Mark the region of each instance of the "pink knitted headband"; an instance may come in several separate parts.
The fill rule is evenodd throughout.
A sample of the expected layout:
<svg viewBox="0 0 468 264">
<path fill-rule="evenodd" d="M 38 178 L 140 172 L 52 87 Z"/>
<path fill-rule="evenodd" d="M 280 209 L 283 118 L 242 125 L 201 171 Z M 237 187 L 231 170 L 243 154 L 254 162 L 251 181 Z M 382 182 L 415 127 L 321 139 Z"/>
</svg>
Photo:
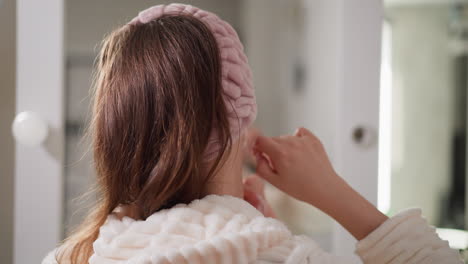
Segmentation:
<svg viewBox="0 0 468 264">
<path fill-rule="evenodd" d="M 179 4 L 172 4 L 168 5 L 157 5 L 140 12 L 129 24 L 144 24 L 156 19 L 164 15 L 170 15 L 187 14 L 192 15 L 205 23 L 214 35 L 220 50 L 222 73 L 222 84 L 225 104 L 228 111 L 228 117 L 231 135 L 234 142 L 244 132 L 246 128 L 252 124 L 256 117 L 257 112 L 257 108 L 252 79 L 252 74 L 242 45 L 235 30 L 227 23 L 214 14 L 189 5 Z M 216 131 L 212 131 L 211 138 L 205 153 L 207 160 L 212 159 L 220 150 L 220 144 L 216 136 Z"/>
</svg>

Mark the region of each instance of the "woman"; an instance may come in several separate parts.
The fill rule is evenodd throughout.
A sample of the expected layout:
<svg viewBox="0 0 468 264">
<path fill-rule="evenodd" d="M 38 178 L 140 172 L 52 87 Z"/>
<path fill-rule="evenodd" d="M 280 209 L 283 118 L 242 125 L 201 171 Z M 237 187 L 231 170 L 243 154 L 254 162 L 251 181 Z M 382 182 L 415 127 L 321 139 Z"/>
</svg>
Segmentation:
<svg viewBox="0 0 468 264">
<path fill-rule="evenodd" d="M 275 138 L 260 136 L 248 141 L 244 133 L 256 117 L 256 107 L 250 71 L 241 43 L 232 27 L 211 13 L 187 5 L 174 4 L 153 7 L 142 12 L 128 24 L 116 30 L 105 39 L 97 65 L 96 91 L 92 127 L 94 157 L 101 197 L 96 207 L 79 229 L 45 259 L 43 263 L 300 263 L 350 263 L 321 250 L 315 243 L 305 236 L 295 236 L 278 220 L 264 216 L 273 214 L 263 199 L 261 184 L 254 178 L 248 179 L 246 188 L 242 182 L 243 146 L 252 151 L 257 156 L 257 174 L 291 196 L 317 207 L 338 221 L 358 240 L 357 253 L 365 263 L 461 263 L 458 257 L 424 220 L 419 210 L 410 210 L 388 219 L 351 188 L 335 173 L 319 140 L 305 128 L 298 129 L 294 135 Z"/>
</svg>

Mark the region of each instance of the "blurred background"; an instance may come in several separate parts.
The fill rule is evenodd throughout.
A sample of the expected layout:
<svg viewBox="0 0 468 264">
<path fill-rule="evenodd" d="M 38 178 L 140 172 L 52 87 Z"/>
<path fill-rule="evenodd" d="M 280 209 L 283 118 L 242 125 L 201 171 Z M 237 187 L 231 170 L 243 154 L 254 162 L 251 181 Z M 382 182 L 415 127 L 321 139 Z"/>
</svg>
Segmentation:
<svg viewBox="0 0 468 264">
<path fill-rule="evenodd" d="M 336 86 L 348 88 L 345 77 L 338 85 L 332 75 L 341 64 L 330 52 L 341 49 L 333 46 L 343 35 L 347 38 L 359 38 L 358 32 L 335 32 L 337 20 L 328 21 L 324 17 L 332 6 L 321 1 L 305 0 L 194 0 L 178 2 L 188 3 L 213 12 L 232 24 L 243 42 L 253 70 L 259 113 L 255 126 L 268 135 L 292 133 L 297 126 L 307 126 L 322 139 L 333 162 L 340 165 L 339 149 L 349 143 L 338 140 L 342 126 L 335 121 L 345 100 L 375 106 L 369 115 L 376 117 L 377 125 L 356 123 L 344 138 L 351 143 L 355 142 L 358 153 L 372 150 L 369 162 L 375 163 L 374 175 L 351 178 L 352 185 L 376 194 L 374 201 L 379 209 L 390 216 L 409 207 L 421 207 L 428 220 L 454 248 L 464 249 L 468 248 L 466 208 L 466 160 L 468 61 L 468 1 L 404 0 L 387 0 L 383 2 L 379 30 L 377 68 L 368 74 L 378 73 L 373 89 L 380 92 L 370 95 L 348 90 L 352 97 L 338 96 Z M 170 1 L 124 0 L 66 0 L 64 4 L 63 30 L 64 34 L 63 95 L 63 143 L 62 194 L 60 233 L 63 238 L 81 221 L 93 196 L 83 199 L 79 198 L 90 189 L 95 177 L 88 142 L 83 135 L 89 116 L 91 78 L 98 45 L 105 34 L 130 20 L 141 10 L 149 6 Z M 0 0 L 0 202 L 0 263 L 13 263 L 15 186 L 15 165 L 15 141 L 11 132 L 11 124 L 17 113 L 29 109 L 17 109 L 18 94 L 16 90 L 17 4 L 14 0 Z M 334 222 L 318 210 L 287 197 L 269 186 L 268 195 L 281 220 L 285 221 L 294 233 L 304 233 L 313 237 L 324 249 L 333 250 L 334 240 Z M 355 59 L 345 64 L 358 69 L 367 62 Z M 366 45 L 366 39 L 357 39 L 354 45 Z M 376 177 L 375 183 L 366 184 L 366 177 Z M 342 176 L 347 178 L 346 166 L 341 165 Z M 46 32 L 36 35 L 38 39 L 48 37 Z M 42 177 L 40 170 L 33 177 Z M 365 168 L 367 164 L 356 164 Z"/>
</svg>

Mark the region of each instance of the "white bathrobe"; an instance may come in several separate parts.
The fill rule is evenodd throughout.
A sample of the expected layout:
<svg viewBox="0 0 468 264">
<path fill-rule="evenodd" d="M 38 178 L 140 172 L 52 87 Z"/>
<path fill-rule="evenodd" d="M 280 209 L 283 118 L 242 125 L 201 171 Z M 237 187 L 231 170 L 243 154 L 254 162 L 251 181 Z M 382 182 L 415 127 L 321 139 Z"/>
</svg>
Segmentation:
<svg viewBox="0 0 468 264">
<path fill-rule="evenodd" d="M 264 264 L 276 263 L 303 264 L 353 263 L 345 258 L 332 255 L 324 251 L 312 240 L 305 236 L 293 236 L 283 223 L 275 219 L 267 218 L 244 200 L 229 196 L 210 195 L 200 200 L 194 201 L 188 205 L 178 205 L 173 208 L 157 212 L 143 221 L 137 221 L 127 217 L 120 219 L 114 214 L 109 215 L 107 221 L 100 229 L 99 238 L 93 243 L 94 253 L 88 262 L 92 264 L 119 264 L 123 263 L 154 264 L 200 264 L 204 263 L 237 264 L 249 263 Z M 418 209 L 412 209 L 403 212 L 389 219 L 364 239 L 357 243 L 356 252 L 365 263 L 420 263 L 457 264 L 462 263 L 457 252 L 449 248 L 448 243 L 437 236 L 434 228 L 429 226 Z M 53 251 L 44 259 L 43 264 L 56 264 Z"/>
</svg>

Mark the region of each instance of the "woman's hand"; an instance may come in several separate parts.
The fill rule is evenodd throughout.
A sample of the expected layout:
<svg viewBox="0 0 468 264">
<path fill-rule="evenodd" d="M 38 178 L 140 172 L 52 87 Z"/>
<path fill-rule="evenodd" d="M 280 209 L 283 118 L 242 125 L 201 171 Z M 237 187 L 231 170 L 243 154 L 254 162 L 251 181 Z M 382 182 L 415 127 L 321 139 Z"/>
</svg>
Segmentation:
<svg viewBox="0 0 468 264">
<path fill-rule="evenodd" d="M 320 204 L 327 195 L 341 182 L 341 178 L 336 174 L 329 160 L 322 143 L 311 132 L 304 128 L 299 128 L 293 136 L 286 136 L 271 138 L 258 135 L 254 149 L 257 159 L 257 174 L 264 178 L 279 189 L 294 197 L 299 200 L 307 202 L 317 207 L 321 207 Z"/>
<path fill-rule="evenodd" d="M 264 186 L 264 182 L 261 178 L 254 174 L 244 179 L 244 199 L 261 212 L 267 217 L 271 217 L 275 218 L 276 215 L 268 202 L 265 197 Z"/>
<path fill-rule="evenodd" d="M 348 185 L 342 178 L 337 175 L 332 166 L 321 141 L 305 128 L 299 128 L 293 136 L 285 136 L 273 138 L 258 135 L 254 149 L 257 159 L 257 174 L 262 177 L 281 190 L 297 199 L 308 203 L 318 208 L 332 217 L 344 227 L 358 240 L 362 239 L 385 221 L 387 217 L 381 213 L 368 201 Z"/>
</svg>

